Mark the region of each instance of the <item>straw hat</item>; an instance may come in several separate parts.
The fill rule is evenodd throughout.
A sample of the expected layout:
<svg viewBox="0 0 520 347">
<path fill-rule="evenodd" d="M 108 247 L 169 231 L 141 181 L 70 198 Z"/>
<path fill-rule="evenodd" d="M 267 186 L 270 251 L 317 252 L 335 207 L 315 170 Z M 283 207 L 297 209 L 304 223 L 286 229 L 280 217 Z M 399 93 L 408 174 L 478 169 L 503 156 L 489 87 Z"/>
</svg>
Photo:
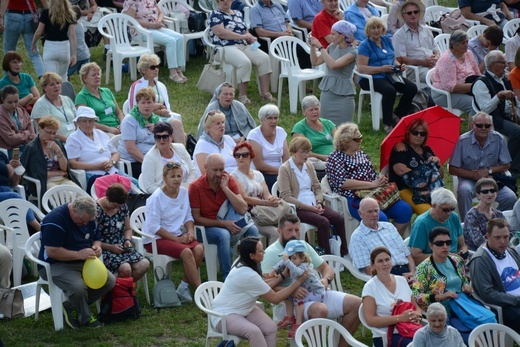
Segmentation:
<svg viewBox="0 0 520 347">
<path fill-rule="evenodd" d="M 403 10 L 406 6 L 410 4 L 414 4 L 417 5 L 420 11 L 419 16 L 419 21 L 422 20 L 425 14 L 425 6 L 422 2 L 421 0 L 407 0 L 401 4 L 397 12 L 397 16 L 400 21 L 405 22 L 403 16 Z"/>
</svg>

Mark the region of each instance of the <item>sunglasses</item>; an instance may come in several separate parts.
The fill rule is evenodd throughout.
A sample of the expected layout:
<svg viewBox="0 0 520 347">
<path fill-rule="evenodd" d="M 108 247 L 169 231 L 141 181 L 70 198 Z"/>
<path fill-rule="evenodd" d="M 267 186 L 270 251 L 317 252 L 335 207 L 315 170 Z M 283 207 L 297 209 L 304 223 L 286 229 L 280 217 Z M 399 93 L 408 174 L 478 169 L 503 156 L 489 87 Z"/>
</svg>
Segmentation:
<svg viewBox="0 0 520 347">
<path fill-rule="evenodd" d="M 245 152 L 241 153 L 236 153 L 235 152 L 234 157 L 238 159 L 238 158 L 242 157 L 243 158 L 248 158 L 250 157 L 250 153 L 248 152 Z"/>
<path fill-rule="evenodd" d="M 169 139 L 170 137 L 170 135 L 166 135 L 168 134 L 164 135 L 154 135 L 155 140 L 161 141 L 165 141 Z"/>
<path fill-rule="evenodd" d="M 149 66 L 150 71 L 151 70 L 155 70 L 159 68 L 161 66 L 157 65 L 153 65 Z"/>
<path fill-rule="evenodd" d="M 180 168 L 181 166 L 181 164 L 177 162 L 170 162 L 166 164 L 165 163 L 165 167 L 169 168 L 167 169 Z"/>
<path fill-rule="evenodd" d="M 492 124 L 491 124 L 475 123 L 474 124 L 476 127 L 482 129 L 480 128 L 484 128 L 488 129 L 491 128 Z"/>
<path fill-rule="evenodd" d="M 415 136 L 425 137 L 427 134 L 427 132 L 425 131 L 421 131 L 413 130 L 409 132 L 411 133 L 411 134 Z"/>
<path fill-rule="evenodd" d="M 441 247 L 445 245 L 450 246 L 452 245 L 452 240 L 450 239 L 451 240 L 439 241 L 441 240 L 437 241 L 434 241 L 433 244 L 438 247 Z"/>
<path fill-rule="evenodd" d="M 410 16 L 410 15 L 414 14 L 416 15 L 420 13 L 420 12 L 419 10 L 415 10 L 413 11 L 403 12 L 403 14 L 406 14 Z"/>
<path fill-rule="evenodd" d="M 40 129 L 42 130 L 49 135 L 56 135 L 57 133 L 57 131 L 51 131 L 44 129 Z"/>
<path fill-rule="evenodd" d="M 361 136 L 357 138 L 353 138 L 352 140 L 358 143 L 361 143 L 363 138 L 363 136 Z"/>
<path fill-rule="evenodd" d="M 492 194 L 497 192 L 497 190 L 493 188 L 491 189 L 484 189 L 480 191 L 480 194 L 485 194 L 492 193 Z"/>
<path fill-rule="evenodd" d="M 455 209 L 455 207 L 451 207 L 453 208 L 442 208 L 441 210 L 445 213 L 449 213 L 454 211 Z"/>
</svg>

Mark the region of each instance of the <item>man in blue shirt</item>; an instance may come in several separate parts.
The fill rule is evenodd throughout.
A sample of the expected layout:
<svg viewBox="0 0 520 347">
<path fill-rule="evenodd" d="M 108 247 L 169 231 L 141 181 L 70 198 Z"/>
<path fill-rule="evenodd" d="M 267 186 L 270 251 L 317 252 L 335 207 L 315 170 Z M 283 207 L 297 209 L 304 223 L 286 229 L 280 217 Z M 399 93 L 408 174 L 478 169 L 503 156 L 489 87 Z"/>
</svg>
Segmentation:
<svg viewBox="0 0 520 347">
<path fill-rule="evenodd" d="M 321 0 L 288 0 L 288 9 L 291 17 L 296 24 L 300 27 L 310 30 L 315 16 L 323 9 L 323 5 Z"/>
</svg>

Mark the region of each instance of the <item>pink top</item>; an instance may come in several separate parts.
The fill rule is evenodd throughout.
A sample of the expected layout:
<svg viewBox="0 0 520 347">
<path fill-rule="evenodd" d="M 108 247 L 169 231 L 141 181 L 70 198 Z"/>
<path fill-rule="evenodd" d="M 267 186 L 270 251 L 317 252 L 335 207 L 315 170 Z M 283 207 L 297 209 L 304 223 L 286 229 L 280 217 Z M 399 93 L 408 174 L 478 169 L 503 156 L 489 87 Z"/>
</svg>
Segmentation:
<svg viewBox="0 0 520 347">
<path fill-rule="evenodd" d="M 438 60 L 436 66 L 433 76 L 433 86 L 442 90 L 452 92 L 456 84 L 460 82 L 464 83 L 465 79 L 469 76 L 474 75 L 481 75 L 478 65 L 473 55 L 469 50 L 464 53 L 464 62 L 461 62 L 453 56 L 450 50 L 446 50 Z"/>
<path fill-rule="evenodd" d="M 139 21 L 147 21 L 152 23 L 157 22 L 159 15 L 159 10 L 157 4 L 154 0 L 124 0 L 124 7 L 121 13 L 126 13 L 129 8 L 133 8 L 136 12 L 135 19 Z"/>
</svg>

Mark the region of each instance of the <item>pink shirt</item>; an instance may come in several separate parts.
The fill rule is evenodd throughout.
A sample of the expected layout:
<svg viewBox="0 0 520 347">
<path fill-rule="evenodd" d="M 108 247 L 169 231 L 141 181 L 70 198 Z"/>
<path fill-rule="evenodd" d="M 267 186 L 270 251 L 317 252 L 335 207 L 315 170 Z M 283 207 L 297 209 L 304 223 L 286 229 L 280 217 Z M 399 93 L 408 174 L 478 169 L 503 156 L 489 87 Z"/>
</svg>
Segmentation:
<svg viewBox="0 0 520 347">
<path fill-rule="evenodd" d="M 433 76 L 433 86 L 445 91 L 452 92 L 456 84 L 460 82 L 464 83 L 465 79 L 469 76 L 474 75 L 481 75 L 478 65 L 473 55 L 469 50 L 465 52 L 464 57 L 465 57 L 464 62 L 461 62 L 453 56 L 450 50 L 443 53 L 437 62 Z"/>
<path fill-rule="evenodd" d="M 154 0 L 124 0 L 124 7 L 121 13 L 127 13 L 128 9 L 133 8 L 136 12 L 135 19 L 139 21 L 147 21 L 152 23 L 157 22 L 159 15 L 159 10 L 157 4 Z"/>
</svg>

